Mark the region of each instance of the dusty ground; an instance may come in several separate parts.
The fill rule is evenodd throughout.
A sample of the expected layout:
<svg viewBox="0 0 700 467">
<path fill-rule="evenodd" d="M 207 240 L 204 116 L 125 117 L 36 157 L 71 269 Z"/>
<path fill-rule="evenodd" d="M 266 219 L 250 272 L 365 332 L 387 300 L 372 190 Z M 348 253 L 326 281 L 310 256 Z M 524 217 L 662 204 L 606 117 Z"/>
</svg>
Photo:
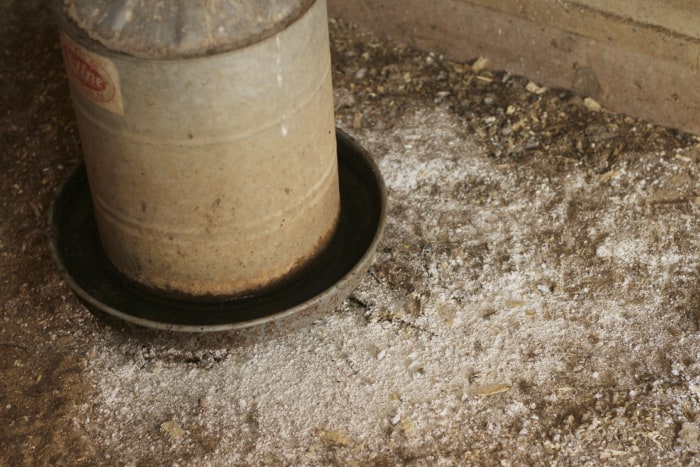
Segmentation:
<svg viewBox="0 0 700 467">
<path fill-rule="evenodd" d="M 154 333 L 94 317 L 79 304 L 52 265 L 44 238 L 46 212 L 57 186 L 79 159 L 79 144 L 54 29 L 43 2 L 14 1 L 0 5 L 0 123 L 0 372 L 0 465 L 231 465 L 235 464 L 480 465 L 556 464 L 663 465 L 700 464 L 700 254 L 700 155 L 696 138 L 601 110 L 589 101 L 477 65 L 448 63 L 439 56 L 408 50 L 331 21 L 338 124 L 357 137 L 376 157 L 390 190 L 388 228 L 375 263 L 354 295 L 322 321 L 276 341 L 239 346 L 224 334 L 203 336 Z"/>
</svg>

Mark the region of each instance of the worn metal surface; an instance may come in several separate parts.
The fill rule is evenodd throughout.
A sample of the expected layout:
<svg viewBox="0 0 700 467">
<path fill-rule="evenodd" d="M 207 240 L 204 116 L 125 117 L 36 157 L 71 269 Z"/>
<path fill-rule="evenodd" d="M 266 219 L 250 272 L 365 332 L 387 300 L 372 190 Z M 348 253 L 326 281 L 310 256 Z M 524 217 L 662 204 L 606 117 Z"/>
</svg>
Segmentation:
<svg viewBox="0 0 700 467">
<path fill-rule="evenodd" d="M 161 60 L 143 59 L 91 49 L 94 43 L 64 30 L 62 42 L 102 244 L 107 255 L 121 273 L 140 284 L 165 292 L 196 297 L 240 295 L 274 285 L 308 265 L 326 245 L 336 225 L 339 203 L 329 52 L 325 1 L 319 0 L 298 20 L 277 34 L 251 46 L 226 53 L 193 59 Z"/>
<path fill-rule="evenodd" d="M 49 222 L 52 250 L 67 282 L 90 309 L 147 327 L 179 331 L 212 331 L 233 330 L 245 339 L 270 338 L 294 330 L 334 308 L 352 292 L 369 266 L 384 227 L 386 212 L 386 194 L 381 175 L 371 158 L 355 141 L 339 131 L 338 144 L 340 188 L 343 205 L 338 226 L 333 237 L 317 261 L 292 279 L 286 286 L 260 295 L 219 302 L 197 303 L 173 300 L 135 288 L 120 277 L 102 251 L 97 233 L 84 166 L 79 166 L 66 181 L 51 211 Z"/>
<path fill-rule="evenodd" d="M 298 19 L 309 9 L 315 0 L 210 0 L 205 3 L 174 0 L 151 1 L 137 0 L 65 0 L 62 6 L 68 25 L 110 50 L 138 57 L 166 59 L 188 57 L 228 51 L 254 44 L 281 31 Z"/>
</svg>

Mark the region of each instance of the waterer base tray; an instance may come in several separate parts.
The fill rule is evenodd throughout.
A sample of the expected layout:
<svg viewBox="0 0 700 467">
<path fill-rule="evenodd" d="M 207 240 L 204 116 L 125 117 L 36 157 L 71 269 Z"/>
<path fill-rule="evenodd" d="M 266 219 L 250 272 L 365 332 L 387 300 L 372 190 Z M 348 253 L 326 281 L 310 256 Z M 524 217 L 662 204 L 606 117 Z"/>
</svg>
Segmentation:
<svg viewBox="0 0 700 467">
<path fill-rule="evenodd" d="M 347 298 L 360 281 L 370 264 L 383 230 L 386 213 L 386 194 L 381 174 L 367 152 L 349 136 L 338 130 L 337 138 L 341 207 L 340 220 L 335 234 L 314 265 L 302 271 L 280 288 L 255 296 L 212 302 L 199 303 L 168 298 L 132 285 L 117 272 L 102 250 L 93 213 L 93 207 L 84 165 L 79 165 L 66 180 L 53 203 L 49 218 L 49 235 L 53 253 L 69 285 L 90 310 L 110 315 L 146 327 L 177 331 L 213 331 L 236 330 L 248 334 L 283 334 L 318 318 Z"/>
</svg>

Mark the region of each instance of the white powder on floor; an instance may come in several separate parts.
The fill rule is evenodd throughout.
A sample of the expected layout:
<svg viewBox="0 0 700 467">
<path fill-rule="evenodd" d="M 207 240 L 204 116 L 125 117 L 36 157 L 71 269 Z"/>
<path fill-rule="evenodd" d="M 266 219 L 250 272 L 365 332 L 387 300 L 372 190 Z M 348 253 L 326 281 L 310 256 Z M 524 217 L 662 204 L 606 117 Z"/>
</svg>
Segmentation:
<svg viewBox="0 0 700 467">
<path fill-rule="evenodd" d="M 561 443 L 557 449 L 572 455 L 586 447 L 574 428 L 557 432 L 569 420 L 566 407 L 575 404 L 594 407 L 598 399 L 653 390 L 649 384 L 662 385 L 672 366 L 698 388 L 700 370 L 682 357 L 700 349 L 699 335 L 686 327 L 688 318 L 680 309 L 693 301 L 676 290 L 698 277 L 698 259 L 683 253 L 700 246 L 698 208 L 693 204 L 687 217 L 667 217 L 648 190 L 630 193 L 626 187 L 645 181 L 650 186 L 670 173 L 643 168 L 659 159 L 655 154 L 629 157 L 616 178 L 602 182 L 581 168 L 545 175 L 533 164 L 516 165 L 489 158 L 460 134 L 461 121 L 443 107 L 408 112 L 389 131 L 364 129 L 356 136 L 377 159 L 389 189 L 390 207 L 386 233 L 374 265 L 350 300 L 312 325 L 286 337 L 244 348 L 230 348 L 223 337 L 221 347 L 202 350 L 198 362 L 182 361 L 179 350 L 157 343 L 112 336 L 97 344 L 85 362 L 100 396 L 87 408 L 91 420 L 82 422 L 86 431 L 104 438 L 105 447 L 128 464 L 144 459 L 144 445 L 161 452 L 207 451 L 206 456 L 183 461 L 183 465 L 310 464 L 388 459 L 391 463 L 437 452 L 429 463 L 454 463 L 467 452 L 506 449 L 513 456 L 528 454 L 521 446 L 540 442 L 551 426 Z M 697 425 L 683 425 L 685 444 L 697 446 Z M 677 418 L 682 404 L 697 404 L 697 395 L 680 391 Z M 576 423 L 585 423 L 579 415 L 570 415 Z M 557 411 L 562 419 L 544 417 Z M 657 382 L 644 380 L 654 374 Z"/>
</svg>

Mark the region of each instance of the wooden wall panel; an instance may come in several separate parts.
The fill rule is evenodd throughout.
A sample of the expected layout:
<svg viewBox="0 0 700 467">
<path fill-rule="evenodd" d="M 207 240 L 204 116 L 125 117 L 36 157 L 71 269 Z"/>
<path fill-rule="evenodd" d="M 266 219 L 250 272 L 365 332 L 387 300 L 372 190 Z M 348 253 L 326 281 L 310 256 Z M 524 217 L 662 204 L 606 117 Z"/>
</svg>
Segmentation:
<svg viewBox="0 0 700 467">
<path fill-rule="evenodd" d="M 670 9 L 665 15 L 658 14 L 659 24 L 652 24 L 654 0 L 636 0 L 602 10 L 599 6 L 610 2 L 599 0 L 560 1 L 556 0 L 438 0 L 431 2 L 420 0 L 329 0 L 329 14 L 355 22 L 374 32 L 417 47 L 442 53 L 455 60 L 470 61 L 481 55 L 488 57 L 493 67 L 524 75 L 549 87 L 563 87 L 593 98 L 609 109 L 643 118 L 656 123 L 700 134 L 700 118 L 695 117 L 700 104 L 697 80 L 700 61 L 700 7 L 689 1 L 674 0 L 665 5 Z M 639 11 L 638 18 L 625 14 Z M 637 11 L 630 6 L 636 3 L 641 7 Z"/>
</svg>

